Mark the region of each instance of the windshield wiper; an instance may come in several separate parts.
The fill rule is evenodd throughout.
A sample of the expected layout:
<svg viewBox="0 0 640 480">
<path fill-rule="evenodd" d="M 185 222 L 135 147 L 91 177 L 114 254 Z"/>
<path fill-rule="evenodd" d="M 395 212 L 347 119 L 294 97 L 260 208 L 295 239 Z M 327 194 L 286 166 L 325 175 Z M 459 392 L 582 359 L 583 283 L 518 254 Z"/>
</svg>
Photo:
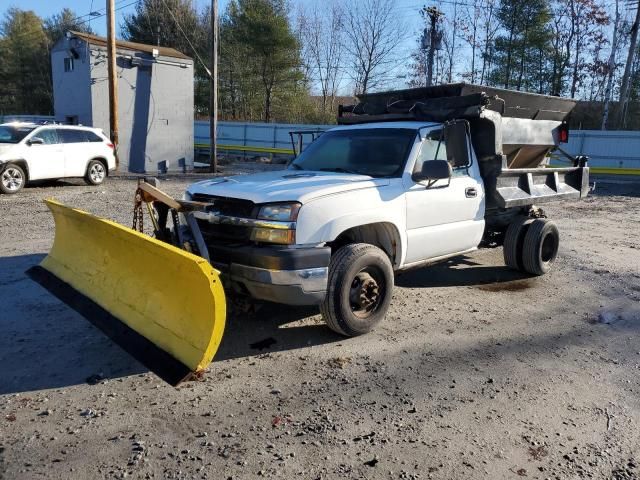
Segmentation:
<svg viewBox="0 0 640 480">
<path fill-rule="evenodd" d="M 333 172 L 338 173 L 344 173 L 362 175 L 367 175 L 361 172 L 347 169 L 340 167 L 334 167 L 332 168 L 320 168 L 319 171 Z"/>
</svg>

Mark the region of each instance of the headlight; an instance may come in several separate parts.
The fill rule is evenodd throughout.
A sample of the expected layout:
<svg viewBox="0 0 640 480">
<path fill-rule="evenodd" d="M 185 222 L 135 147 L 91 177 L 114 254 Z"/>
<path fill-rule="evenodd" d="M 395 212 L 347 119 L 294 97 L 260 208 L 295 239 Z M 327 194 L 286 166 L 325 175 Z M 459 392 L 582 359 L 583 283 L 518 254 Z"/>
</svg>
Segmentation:
<svg viewBox="0 0 640 480">
<path fill-rule="evenodd" d="M 258 214 L 258 219 L 262 220 L 279 221 L 289 221 L 291 222 L 296 221 L 301 204 L 297 203 L 282 203 L 262 206 Z"/>
<path fill-rule="evenodd" d="M 258 242 L 262 242 L 269 243 L 289 245 L 295 244 L 295 230 L 260 228 L 254 228 L 251 235 L 251 240 Z"/>
</svg>

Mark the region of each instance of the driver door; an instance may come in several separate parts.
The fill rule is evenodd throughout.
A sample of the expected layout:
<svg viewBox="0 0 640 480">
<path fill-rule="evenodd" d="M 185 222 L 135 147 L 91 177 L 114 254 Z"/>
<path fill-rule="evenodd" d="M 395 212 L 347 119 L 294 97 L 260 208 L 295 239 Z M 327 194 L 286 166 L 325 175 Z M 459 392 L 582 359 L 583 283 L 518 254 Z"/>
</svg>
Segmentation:
<svg viewBox="0 0 640 480">
<path fill-rule="evenodd" d="M 430 185 L 425 182 L 415 183 L 410 176 L 405 177 L 407 216 L 407 231 L 408 241 L 405 265 L 469 250 L 479 245 L 484 229 L 484 192 L 477 162 L 473 162 L 473 157 L 465 129 L 462 134 L 453 135 L 445 142 L 441 131 L 432 132 L 424 139 L 413 171 L 420 171 L 425 160 L 448 160 L 454 172 L 450 180 L 440 180 Z M 461 145 L 468 148 L 460 148 L 461 144 L 452 145 L 452 142 L 465 142 Z"/>
<path fill-rule="evenodd" d="M 29 180 L 55 179 L 63 178 L 64 174 L 65 160 L 63 146 L 59 140 L 54 128 L 45 128 L 37 131 L 30 136 L 28 140 L 33 140 L 33 138 L 40 138 L 44 143 L 40 144 L 34 143 L 25 143 L 24 156 L 29 168 Z"/>
</svg>

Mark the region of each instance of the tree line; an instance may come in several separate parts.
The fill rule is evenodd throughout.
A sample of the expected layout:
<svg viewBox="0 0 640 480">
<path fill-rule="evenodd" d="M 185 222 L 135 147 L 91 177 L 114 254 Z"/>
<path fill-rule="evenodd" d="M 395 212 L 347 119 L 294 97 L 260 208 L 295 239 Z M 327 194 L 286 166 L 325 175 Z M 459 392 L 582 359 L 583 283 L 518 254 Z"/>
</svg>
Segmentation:
<svg viewBox="0 0 640 480">
<path fill-rule="evenodd" d="M 429 63 L 433 83 L 463 81 L 544 94 L 567 96 L 601 105 L 598 121 L 608 128 L 630 127 L 631 107 L 640 101 L 640 54 L 638 46 L 638 0 L 443 0 L 420 7 L 404 6 L 392 0 L 317 0 L 305 3 L 282 0 L 231 0 L 221 15 L 219 38 L 219 92 L 220 112 L 222 119 L 322 123 L 334 121 L 337 104 L 359 93 L 427 84 Z M 43 20 L 33 12 L 10 8 L 0 24 L 0 111 L 7 113 L 48 113 L 53 109 L 49 59 L 50 48 L 66 29 L 87 30 L 86 24 L 68 10 Z M 126 40 L 173 47 L 195 58 L 195 116 L 207 116 L 209 101 L 209 62 L 211 46 L 210 8 L 195 10 L 192 0 L 139 0 L 134 11 L 124 17 L 120 34 Z M 410 17 L 420 18 L 422 25 L 417 32 L 408 27 Z"/>
<path fill-rule="evenodd" d="M 64 9 L 59 13 L 45 19 L 41 18 L 32 11 L 27 11 L 12 7 L 7 10 L 0 24 L 0 114 L 50 114 L 53 110 L 53 92 L 51 72 L 51 47 L 69 30 L 92 32 L 86 22 L 79 18 L 69 9 Z"/>
</svg>

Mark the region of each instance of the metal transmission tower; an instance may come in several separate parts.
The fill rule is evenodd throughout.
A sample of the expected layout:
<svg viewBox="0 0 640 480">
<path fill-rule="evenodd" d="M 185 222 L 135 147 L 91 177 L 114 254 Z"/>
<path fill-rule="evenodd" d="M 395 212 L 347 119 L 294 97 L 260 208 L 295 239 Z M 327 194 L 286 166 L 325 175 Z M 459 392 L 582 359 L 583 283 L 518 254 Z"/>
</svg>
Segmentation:
<svg viewBox="0 0 640 480">
<path fill-rule="evenodd" d="M 428 50 L 427 63 L 427 73 L 426 86 L 431 86 L 433 82 L 433 68 L 435 53 L 436 50 L 442 50 L 442 32 L 438 27 L 438 20 L 445 14 L 436 8 L 438 7 L 431 6 L 423 8 L 422 13 L 423 17 L 429 22 L 429 27 L 424 30 L 422 38 L 422 46 L 423 50 Z"/>
</svg>

